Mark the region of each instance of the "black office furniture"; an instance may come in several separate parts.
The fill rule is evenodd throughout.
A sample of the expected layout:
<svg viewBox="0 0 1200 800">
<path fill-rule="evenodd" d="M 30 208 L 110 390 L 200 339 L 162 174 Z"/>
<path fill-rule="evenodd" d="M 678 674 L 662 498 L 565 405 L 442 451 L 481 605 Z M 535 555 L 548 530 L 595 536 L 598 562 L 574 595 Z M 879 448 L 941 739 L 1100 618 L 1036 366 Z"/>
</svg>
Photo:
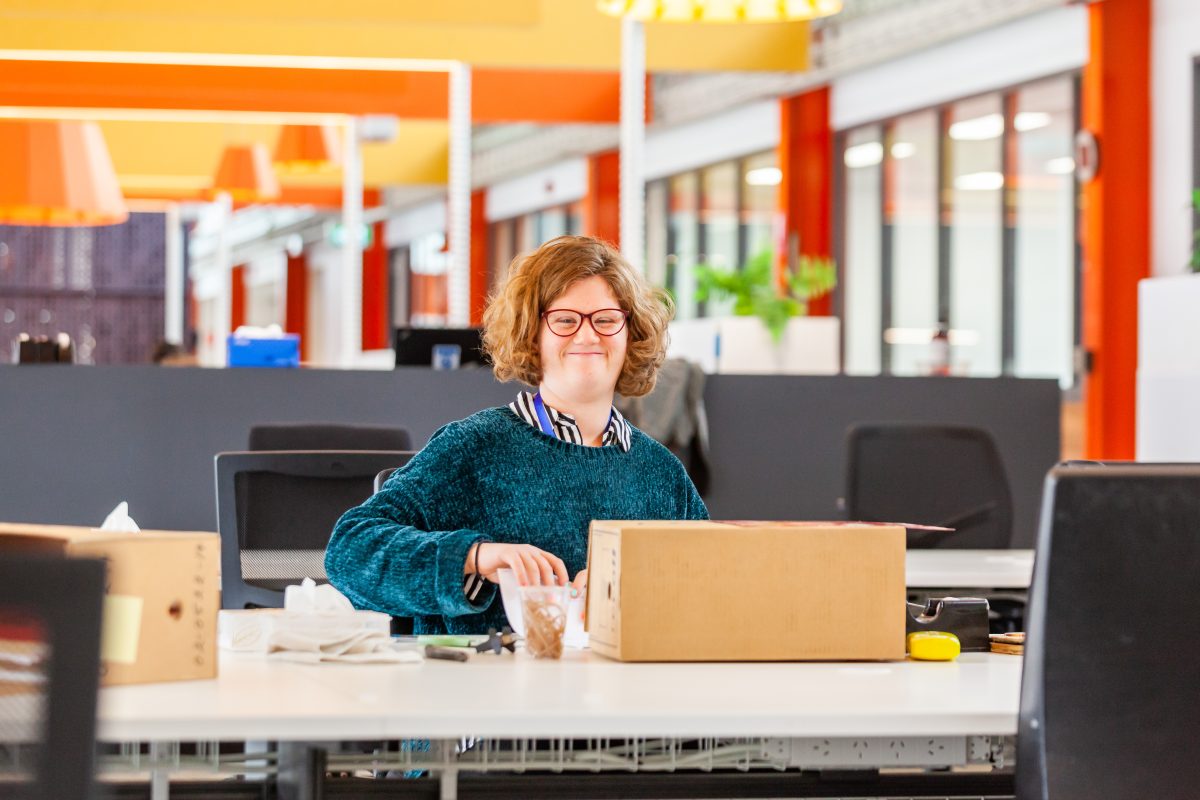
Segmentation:
<svg viewBox="0 0 1200 800">
<path fill-rule="evenodd" d="M 391 426 L 326 423 L 270 423 L 254 425 L 249 431 L 248 451 L 315 451 L 319 450 L 348 451 L 380 450 L 399 451 L 409 451 L 413 449 L 411 436 L 406 428 Z"/>
<path fill-rule="evenodd" d="M 851 425 L 846 434 L 846 455 L 845 516 L 851 520 L 913 523 L 954 528 L 955 533 L 909 533 L 909 547 L 992 549 L 1011 547 L 1013 527 L 1013 503 L 1004 467 L 993 439 L 985 430 L 969 426 L 902 423 L 873 423 Z"/>
<path fill-rule="evenodd" d="M 1 794 L 34 800 L 83 800 L 92 796 L 102 600 L 105 580 L 104 561 L 6 553 L 0 560 L 0 664 L 6 668 L 0 678 L 0 742 L 24 741 L 25 768 L 32 759 L 31 781 L 0 775 Z"/>
<path fill-rule="evenodd" d="M 381 469 L 405 464 L 413 453 L 398 451 L 268 451 L 219 453 L 215 459 L 218 529 L 222 542 L 222 608 L 282 607 L 284 587 L 308 577 L 325 583 L 324 553 L 337 518 L 372 495 L 372 480 Z"/>
<path fill-rule="evenodd" d="M 1195 675 L 1200 658 L 1200 616 L 1193 607 L 1200 578 L 1200 465 L 1108 464 L 1100 468 L 1093 465 L 1063 465 L 1047 475 L 1029 608 L 1023 671 L 1016 774 L 1018 800 L 1070 800 L 1102 797 L 1108 800 L 1180 800 L 1195 797 L 1200 783 L 1200 763 L 1193 740 L 1200 725 L 1200 696 Z"/>
<path fill-rule="evenodd" d="M 432 367 L 434 345 L 457 345 L 460 349 L 459 366 L 490 364 L 482 348 L 481 329 L 473 327 L 467 328 L 443 328 L 397 327 L 394 332 L 395 367 L 409 366 Z"/>
</svg>

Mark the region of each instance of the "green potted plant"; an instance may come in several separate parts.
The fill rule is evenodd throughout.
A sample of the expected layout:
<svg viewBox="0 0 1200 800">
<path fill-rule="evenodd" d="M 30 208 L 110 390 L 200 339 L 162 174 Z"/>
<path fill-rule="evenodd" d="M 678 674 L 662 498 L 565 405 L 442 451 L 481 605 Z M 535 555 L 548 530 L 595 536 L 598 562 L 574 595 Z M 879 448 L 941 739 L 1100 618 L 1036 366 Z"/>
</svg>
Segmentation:
<svg viewBox="0 0 1200 800">
<path fill-rule="evenodd" d="M 807 315 L 809 302 L 830 292 L 837 285 L 836 265 L 831 258 L 801 255 L 794 259 L 794 266 L 784 271 L 785 290 L 781 289 L 776 276 L 774 254 L 769 250 L 763 250 L 747 261 L 740 270 L 725 269 L 706 264 L 698 265 L 695 270 L 697 282 L 696 299 L 700 301 L 732 299 L 734 316 L 757 316 L 770 333 L 773 341 L 780 343 L 790 318 Z"/>
<path fill-rule="evenodd" d="M 1200 273 L 1200 227 L 1194 231 L 1193 238 L 1193 250 L 1190 265 L 1192 272 L 1196 273 Z M 1192 194 L 1192 202 L 1194 213 L 1200 216 L 1200 188 L 1195 188 Z"/>
</svg>

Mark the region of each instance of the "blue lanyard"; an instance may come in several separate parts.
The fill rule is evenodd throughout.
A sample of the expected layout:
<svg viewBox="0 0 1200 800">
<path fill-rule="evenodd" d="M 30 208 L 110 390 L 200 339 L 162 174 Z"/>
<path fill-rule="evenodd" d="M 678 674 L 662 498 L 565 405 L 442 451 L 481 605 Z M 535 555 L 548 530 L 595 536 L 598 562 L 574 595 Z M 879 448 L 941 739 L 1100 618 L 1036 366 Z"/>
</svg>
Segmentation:
<svg viewBox="0 0 1200 800">
<path fill-rule="evenodd" d="M 534 406 L 542 432 L 549 436 L 557 438 L 557 434 L 555 432 L 550 421 L 543 402 L 539 392 L 533 396 Z"/>
</svg>

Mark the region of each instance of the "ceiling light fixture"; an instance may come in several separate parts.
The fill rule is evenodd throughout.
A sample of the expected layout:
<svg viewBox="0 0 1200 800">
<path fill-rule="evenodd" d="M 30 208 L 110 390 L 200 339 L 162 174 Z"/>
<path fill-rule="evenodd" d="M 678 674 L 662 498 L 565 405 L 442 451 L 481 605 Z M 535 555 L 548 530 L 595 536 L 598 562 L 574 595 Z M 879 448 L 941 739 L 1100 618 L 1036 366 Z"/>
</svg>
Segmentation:
<svg viewBox="0 0 1200 800">
<path fill-rule="evenodd" d="M 630 17 L 645 22 L 772 23 L 803 21 L 835 15 L 842 10 L 842 0 L 597 0 L 597 9 L 605 14 L 616 17 Z"/>
</svg>

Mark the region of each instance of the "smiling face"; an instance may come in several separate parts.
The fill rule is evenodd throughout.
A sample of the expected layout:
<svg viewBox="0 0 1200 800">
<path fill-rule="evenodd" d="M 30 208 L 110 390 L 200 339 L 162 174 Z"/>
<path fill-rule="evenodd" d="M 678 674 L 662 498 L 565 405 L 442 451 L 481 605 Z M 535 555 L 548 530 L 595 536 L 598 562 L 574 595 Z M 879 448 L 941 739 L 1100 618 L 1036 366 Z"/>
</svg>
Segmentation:
<svg viewBox="0 0 1200 800">
<path fill-rule="evenodd" d="M 627 323 L 616 335 L 600 336 L 585 319 L 572 336 L 559 336 L 551 331 L 546 321 L 541 324 L 539 343 L 542 371 L 542 386 L 560 398 L 582 402 L 611 398 L 624 365 L 629 329 Z M 606 280 L 599 276 L 592 276 L 573 283 L 547 307 L 547 311 L 569 309 L 586 314 L 603 309 L 622 308 Z"/>
</svg>

